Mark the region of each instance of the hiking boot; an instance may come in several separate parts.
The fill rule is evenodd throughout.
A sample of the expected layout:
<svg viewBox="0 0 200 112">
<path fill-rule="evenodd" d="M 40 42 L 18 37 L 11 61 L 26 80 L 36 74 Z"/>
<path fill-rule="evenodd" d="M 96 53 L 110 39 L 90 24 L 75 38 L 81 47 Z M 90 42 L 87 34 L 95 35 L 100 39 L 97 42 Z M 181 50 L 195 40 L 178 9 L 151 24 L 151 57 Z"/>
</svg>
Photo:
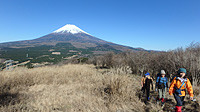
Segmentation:
<svg viewBox="0 0 200 112">
<path fill-rule="evenodd" d="M 163 98 L 161 98 L 161 103 L 162 109 L 165 103 L 165 99 Z"/>
<path fill-rule="evenodd" d="M 150 98 L 150 97 L 148 97 L 147 99 L 149 102 Z"/>
<path fill-rule="evenodd" d="M 163 97 L 161 100 L 162 103 L 165 103 L 165 99 Z"/>
<path fill-rule="evenodd" d="M 182 112 L 181 108 L 183 107 L 181 106 L 176 106 L 176 112 Z"/>
</svg>

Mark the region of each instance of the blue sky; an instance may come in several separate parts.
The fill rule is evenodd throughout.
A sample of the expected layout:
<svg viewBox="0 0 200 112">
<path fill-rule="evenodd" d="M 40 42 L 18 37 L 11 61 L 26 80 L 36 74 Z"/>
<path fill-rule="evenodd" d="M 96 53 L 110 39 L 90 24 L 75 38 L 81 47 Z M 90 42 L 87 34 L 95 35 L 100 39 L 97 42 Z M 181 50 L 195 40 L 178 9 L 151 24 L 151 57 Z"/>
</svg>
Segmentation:
<svg viewBox="0 0 200 112">
<path fill-rule="evenodd" d="M 73 24 L 94 36 L 104 40 L 119 44 L 135 47 L 141 47 L 148 50 L 172 50 L 181 47 L 185 47 L 189 46 L 191 42 L 200 42 L 200 0 L 0 0 L 0 43 L 14 41 L 35 39 L 50 33 L 67 24 Z"/>
</svg>

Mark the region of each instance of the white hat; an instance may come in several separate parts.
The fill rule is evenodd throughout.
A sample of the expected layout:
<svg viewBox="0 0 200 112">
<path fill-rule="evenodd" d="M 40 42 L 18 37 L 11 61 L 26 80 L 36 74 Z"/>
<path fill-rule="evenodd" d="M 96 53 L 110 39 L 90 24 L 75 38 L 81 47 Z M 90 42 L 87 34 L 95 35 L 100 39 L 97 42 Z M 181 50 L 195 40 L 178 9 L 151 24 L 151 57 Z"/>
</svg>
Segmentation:
<svg viewBox="0 0 200 112">
<path fill-rule="evenodd" d="M 161 74 L 166 74 L 164 70 L 161 70 Z"/>
</svg>

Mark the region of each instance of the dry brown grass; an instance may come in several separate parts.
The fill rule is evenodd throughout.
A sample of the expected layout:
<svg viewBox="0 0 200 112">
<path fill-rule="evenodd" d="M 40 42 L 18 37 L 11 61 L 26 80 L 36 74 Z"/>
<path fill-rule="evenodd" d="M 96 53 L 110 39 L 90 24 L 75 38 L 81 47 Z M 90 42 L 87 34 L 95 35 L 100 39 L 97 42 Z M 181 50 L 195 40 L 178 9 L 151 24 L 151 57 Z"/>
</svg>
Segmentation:
<svg viewBox="0 0 200 112">
<path fill-rule="evenodd" d="M 92 112 L 114 112 L 118 111 L 123 112 L 140 112 L 145 111 L 143 107 L 145 105 L 138 98 L 135 94 L 140 87 L 140 79 L 135 78 L 133 75 L 129 75 L 122 72 L 113 72 L 115 71 L 108 72 L 104 72 L 96 70 L 93 65 L 66 65 L 62 66 L 56 66 L 36 68 L 32 69 L 20 68 L 15 69 L 11 71 L 4 71 L 0 72 L 0 100 L 1 98 L 0 107 L 0 112 L 13 112 L 18 111 L 22 112 L 26 111 L 35 112 L 69 112 L 73 111 Z"/>
</svg>

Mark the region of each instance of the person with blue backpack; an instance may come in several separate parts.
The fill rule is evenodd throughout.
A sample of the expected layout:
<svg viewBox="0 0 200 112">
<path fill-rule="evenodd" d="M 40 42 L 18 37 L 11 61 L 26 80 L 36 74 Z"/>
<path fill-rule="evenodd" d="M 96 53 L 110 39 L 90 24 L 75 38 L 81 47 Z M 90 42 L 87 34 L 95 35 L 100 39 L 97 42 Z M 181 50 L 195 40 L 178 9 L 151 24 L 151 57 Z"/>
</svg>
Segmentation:
<svg viewBox="0 0 200 112">
<path fill-rule="evenodd" d="M 156 83 L 156 92 L 158 88 L 158 90 L 159 96 L 157 100 L 157 101 L 161 101 L 161 106 L 164 105 L 165 101 L 165 98 L 166 90 L 168 90 L 168 81 L 167 77 L 165 77 L 166 74 L 164 70 L 161 70 L 160 74 L 157 78 Z"/>
</svg>

